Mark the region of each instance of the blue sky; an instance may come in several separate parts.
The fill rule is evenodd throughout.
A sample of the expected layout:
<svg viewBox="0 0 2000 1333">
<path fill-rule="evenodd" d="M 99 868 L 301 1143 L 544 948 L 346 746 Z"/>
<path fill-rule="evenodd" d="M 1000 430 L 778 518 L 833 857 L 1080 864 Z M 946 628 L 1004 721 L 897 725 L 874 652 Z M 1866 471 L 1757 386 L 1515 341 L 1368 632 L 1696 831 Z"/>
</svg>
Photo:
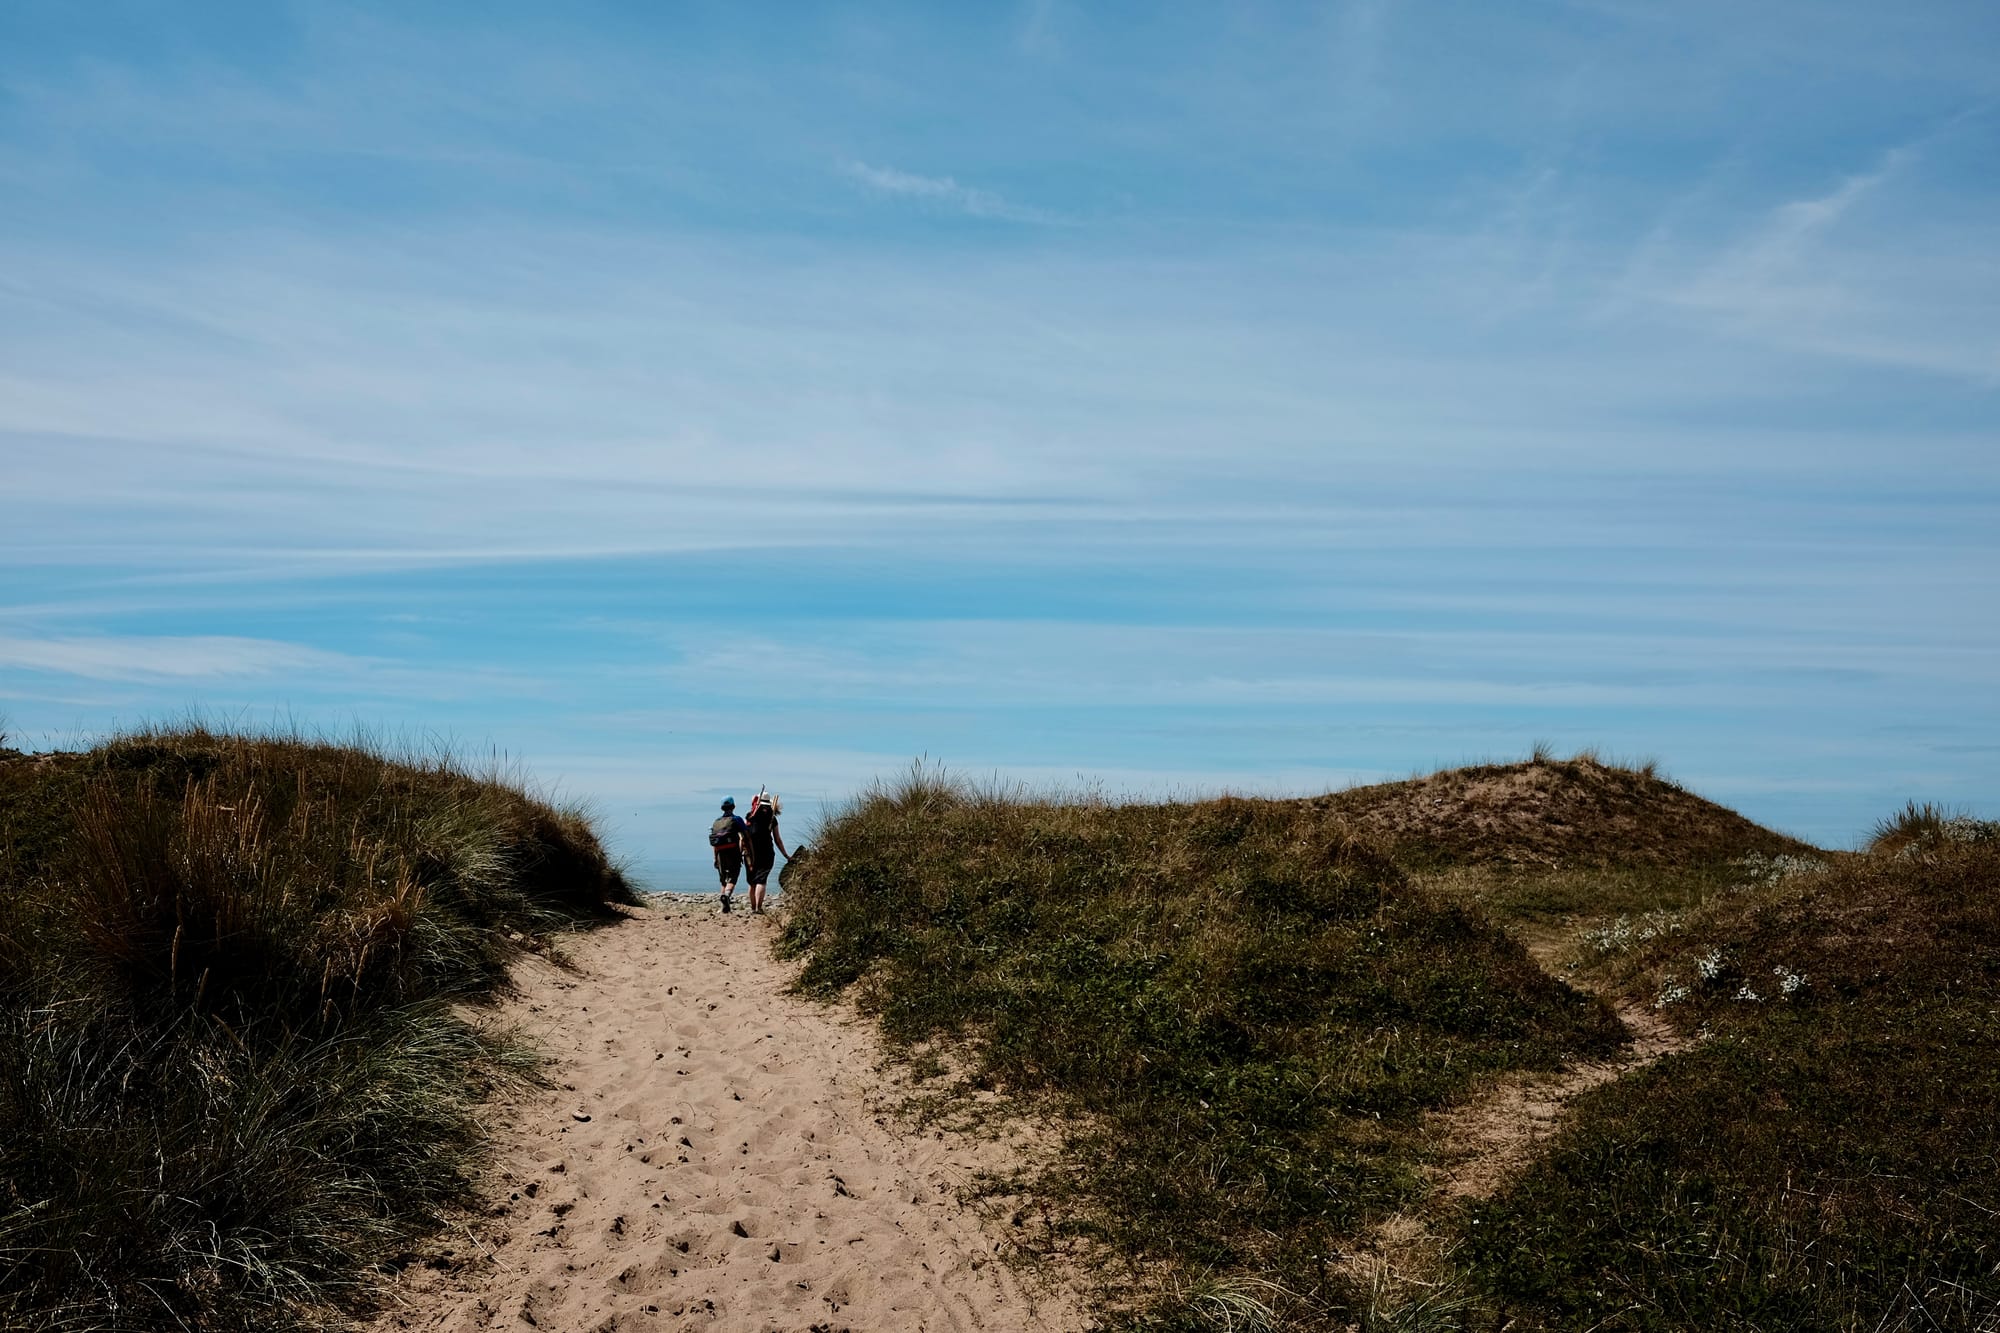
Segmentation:
<svg viewBox="0 0 2000 1333">
<path fill-rule="evenodd" d="M 62 745 L 192 708 L 244 725 L 295 724 L 495 750 L 601 812 L 620 849 L 643 862 L 691 855 L 716 796 L 771 784 L 800 816 L 924 755 L 963 771 L 1136 794 L 1309 791 L 1551 744 L 1656 758 L 1691 787 L 1786 829 L 1839 846 L 1911 796 L 1995 811 L 2000 733 L 2000 10 L 1982 4 L 1486 4 L 867 6 L 25 4 L 0 9 L 0 709 L 17 744 Z"/>
</svg>

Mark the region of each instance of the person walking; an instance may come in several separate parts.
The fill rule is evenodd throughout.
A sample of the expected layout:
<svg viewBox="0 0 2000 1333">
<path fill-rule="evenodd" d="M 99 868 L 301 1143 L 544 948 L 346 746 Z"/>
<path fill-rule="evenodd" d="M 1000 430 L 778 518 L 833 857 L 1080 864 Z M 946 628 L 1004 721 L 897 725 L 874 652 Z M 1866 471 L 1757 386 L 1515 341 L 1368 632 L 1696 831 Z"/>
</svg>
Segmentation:
<svg viewBox="0 0 2000 1333">
<path fill-rule="evenodd" d="M 731 912 L 734 891 L 744 864 L 746 821 L 735 814 L 734 797 L 726 797 L 721 804 L 722 815 L 712 823 L 709 839 L 720 884 L 720 907 L 723 914 Z"/>
<path fill-rule="evenodd" d="M 788 862 L 792 857 L 783 842 L 778 822 L 781 806 L 778 796 L 760 790 L 759 795 L 753 799 L 745 826 L 745 838 L 748 887 L 751 911 L 756 914 L 763 913 L 767 882 L 775 860 L 775 852 L 783 852 Z"/>
</svg>

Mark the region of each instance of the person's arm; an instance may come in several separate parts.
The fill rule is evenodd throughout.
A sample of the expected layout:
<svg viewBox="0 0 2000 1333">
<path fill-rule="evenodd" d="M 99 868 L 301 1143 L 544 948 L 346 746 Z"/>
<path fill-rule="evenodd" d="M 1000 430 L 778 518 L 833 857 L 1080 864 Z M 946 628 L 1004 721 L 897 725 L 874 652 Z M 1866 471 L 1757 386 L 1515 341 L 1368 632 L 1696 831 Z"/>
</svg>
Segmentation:
<svg viewBox="0 0 2000 1333">
<path fill-rule="evenodd" d="M 786 860 L 791 859 L 791 854 L 786 848 L 781 835 L 777 819 L 774 817 L 772 823 L 772 835 L 778 850 L 785 855 Z"/>
</svg>

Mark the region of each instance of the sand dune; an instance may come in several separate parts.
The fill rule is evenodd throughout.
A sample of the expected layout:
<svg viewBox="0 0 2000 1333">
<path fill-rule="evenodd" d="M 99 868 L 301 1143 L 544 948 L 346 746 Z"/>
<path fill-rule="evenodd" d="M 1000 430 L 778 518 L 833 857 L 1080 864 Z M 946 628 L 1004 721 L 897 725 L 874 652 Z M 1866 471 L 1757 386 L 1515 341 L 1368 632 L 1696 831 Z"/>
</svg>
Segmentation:
<svg viewBox="0 0 2000 1333">
<path fill-rule="evenodd" d="M 377 1328 L 441 1333 L 533 1327 L 565 1333 L 691 1329 L 797 1333 L 1079 1329 L 1087 1323 L 1064 1293 L 1031 1289 L 1004 1261 L 1006 1220 L 989 1223 L 959 1201 L 959 1190 L 978 1169 L 1007 1165 L 1012 1148 L 909 1127 L 883 1104 L 894 1093 L 869 1026 L 851 1015 L 784 995 L 789 970 L 768 954 L 772 920 L 674 903 L 574 941 L 575 972 L 536 965 L 511 1011 L 557 1058 L 554 1087 L 507 1111 L 488 1213 L 460 1233 L 451 1262 L 406 1269 Z"/>
</svg>

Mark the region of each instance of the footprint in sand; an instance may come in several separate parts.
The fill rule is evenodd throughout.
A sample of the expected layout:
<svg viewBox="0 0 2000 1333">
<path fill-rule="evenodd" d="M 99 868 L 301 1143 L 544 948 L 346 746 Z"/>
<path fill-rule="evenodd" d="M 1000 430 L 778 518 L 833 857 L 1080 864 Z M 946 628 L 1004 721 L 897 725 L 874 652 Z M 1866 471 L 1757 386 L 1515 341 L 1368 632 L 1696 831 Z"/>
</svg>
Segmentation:
<svg viewBox="0 0 2000 1333">
<path fill-rule="evenodd" d="M 406 1276 L 375 1329 L 448 1333 L 527 1328 L 575 1333 L 646 1333 L 694 1329 L 749 1333 L 949 1333 L 1082 1330 L 1088 1322 L 1072 1293 L 1029 1290 L 1008 1265 L 988 1262 L 1005 1239 L 1004 1221 L 989 1234 L 977 1216 L 951 1205 L 966 1178 L 1011 1164 L 1005 1146 L 912 1133 L 873 1103 L 890 1091 L 870 1030 L 845 1013 L 787 995 L 788 968 L 769 957 L 770 922 L 726 921 L 709 911 L 669 905 L 575 940 L 573 973 L 531 964 L 511 1018 L 532 1014 L 546 1049 L 563 1057 L 554 1089 L 506 1114 L 493 1189 L 472 1232 L 488 1258 L 427 1287 Z"/>
</svg>

